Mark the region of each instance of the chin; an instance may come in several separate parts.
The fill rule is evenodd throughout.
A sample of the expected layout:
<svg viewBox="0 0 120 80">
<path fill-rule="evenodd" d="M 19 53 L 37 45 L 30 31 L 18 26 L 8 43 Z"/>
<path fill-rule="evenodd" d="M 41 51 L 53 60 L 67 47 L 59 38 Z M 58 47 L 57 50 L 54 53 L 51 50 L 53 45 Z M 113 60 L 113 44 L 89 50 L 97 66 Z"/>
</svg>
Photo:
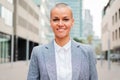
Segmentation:
<svg viewBox="0 0 120 80">
<path fill-rule="evenodd" d="M 66 35 L 60 35 L 55 37 L 59 38 L 57 39 L 62 39 L 66 38 Z"/>
</svg>

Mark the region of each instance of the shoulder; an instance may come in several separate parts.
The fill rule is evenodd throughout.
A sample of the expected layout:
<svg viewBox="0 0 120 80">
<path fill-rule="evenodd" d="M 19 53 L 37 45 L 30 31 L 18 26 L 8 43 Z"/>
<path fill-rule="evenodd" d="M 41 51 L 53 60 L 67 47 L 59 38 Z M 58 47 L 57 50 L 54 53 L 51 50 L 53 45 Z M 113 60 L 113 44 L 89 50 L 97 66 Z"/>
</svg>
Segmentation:
<svg viewBox="0 0 120 80">
<path fill-rule="evenodd" d="M 79 43 L 81 50 L 84 51 L 85 55 L 88 56 L 90 62 L 94 63 L 95 65 L 97 63 L 96 59 L 96 55 L 94 50 L 91 45 L 83 44 Z"/>
<path fill-rule="evenodd" d="M 87 44 L 81 44 L 80 42 L 80 47 L 83 52 L 90 58 L 92 58 L 94 54 L 94 50 L 93 50 L 92 46 L 91 46 Z"/>
<path fill-rule="evenodd" d="M 87 51 L 88 52 L 93 50 L 91 46 L 90 45 L 81 43 L 74 41 L 75 44 L 80 47 L 81 50 L 85 52 Z"/>
<path fill-rule="evenodd" d="M 94 51 L 91 45 L 81 43 L 77 42 L 74 41 L 74 42 L 78 47 L 79 45 L 79 48 L 85 56 L 89 58 L 90 59 L 96 58 L 94 57 L 96 56 Z"/>
<path fill-rule="evenodd" d="M 83 50 L 89 52 L 87 53 L 92 52 L 93 52 L 93 49 L 91 45 L 85 44 L 81 44 L 80 42 L 80 48 Z"/>
<path fill-rule="evenodd" d="M 43 52 L 45 47 L 46 47 L 47 44 L 42 44 L 44 45 L 40 45 L 33 47 L 32 52 L 34 55 L 38 55 L 39 53 L 39 55 Z"/>
<path fill-rule="evenodd" d="M 41 49 L 43 49 L 41 48 L 45 45 L 40 45 L 33 47 L 33 51 L 39 51 Z"/>
</svg>

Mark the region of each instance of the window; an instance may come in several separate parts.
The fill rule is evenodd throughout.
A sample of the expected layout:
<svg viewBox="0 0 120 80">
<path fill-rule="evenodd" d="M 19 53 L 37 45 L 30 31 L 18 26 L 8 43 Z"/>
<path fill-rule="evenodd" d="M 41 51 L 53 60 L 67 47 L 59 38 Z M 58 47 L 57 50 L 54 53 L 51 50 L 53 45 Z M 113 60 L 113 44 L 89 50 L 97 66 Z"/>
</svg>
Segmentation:
<svg viewBox="0 0 120 80">
<path fill-rule="evenodd" d="M 114 26 L 114 16 L 112 16 L 112 23 Z"/>
<path fill-rule="evenodd" d="M 115 19 L 117 23 L 117 11 L 115 14 Z"/>
<path fill-rule="evenodd" d="M 116 33 L 116 41 L 117 39 L 117 30 L 115 31 Z"/>
<path fill-rule="evenodd" d="M 10 40 L 10 35 L 5 35 L 7 34 L 0 33 L 0 65 L 1 63 L 5 63 L 11 60 L 9 60 L 10 54 L 10 50 L 9 46 L 11 46 L 10 42 L 9 44 Z M 2 60 L 1 61 L 1 59 L 2 59 Z"/>
<path fill-rule="evenodd" d="M 112 38 L 114 41 L 114 32 L 112 32 Z"/>
<path fill-rule="evenodd" d="M 119 10 L 119 20 L 120 18 L 120 8 Z"/>
<path fill-rule="evenodd" d="M 120 37 L 120 26 L 119 28 L 119 39 Z"/>
<path fill-rule="evenodd" d="M 1 17 L 4 19 L 6 24 L 10 26 L 14 25 L 13 24 L 13 13 L 6 8 L 4 7 L 2 7 Z"/>
</svg>

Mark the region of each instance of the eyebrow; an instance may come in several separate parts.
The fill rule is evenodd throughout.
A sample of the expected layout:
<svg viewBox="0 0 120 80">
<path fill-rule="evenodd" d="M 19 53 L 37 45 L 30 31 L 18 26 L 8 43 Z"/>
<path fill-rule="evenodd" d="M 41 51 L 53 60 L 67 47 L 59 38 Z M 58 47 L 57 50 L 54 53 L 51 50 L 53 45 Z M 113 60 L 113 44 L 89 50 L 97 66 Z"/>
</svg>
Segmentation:
<svg viewBox="0 0 120 80">
<path fill-rule="evenodd" d="M 70 18 L 67 16 L 63 17 L 66 18 Z"/>
<path fill-rule="evenodd" d="M 56 16 L 54 17 L 52 18 L 59 18 Z"/>
<path fill-rule="evenodd" d="M 68 16 L 64 16 L 63 18 L 70 18 Z M 56 16 L 52 17 L 55 18 L 59 18 Z"/>
</svg>

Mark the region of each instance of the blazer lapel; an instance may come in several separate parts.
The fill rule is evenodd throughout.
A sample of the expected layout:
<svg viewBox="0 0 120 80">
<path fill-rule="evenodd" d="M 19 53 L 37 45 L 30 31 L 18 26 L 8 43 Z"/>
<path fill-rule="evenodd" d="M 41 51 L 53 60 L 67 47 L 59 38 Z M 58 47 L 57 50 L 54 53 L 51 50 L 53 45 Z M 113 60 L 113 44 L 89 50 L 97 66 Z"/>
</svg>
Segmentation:
<svg viewBox="0 0 120 80">
<path fill-rule="evenodd" d="M 81 56 L 81 51 L 79 47 L 81 46 L 74 41 L 72 41 L 71 46 L 72 62 L 72 80 L 78 80 L 79 78 L 80 71 L 82 63 Z"/>
<path fill-rule="evenodd" d="M 55 55 L 54 46 L 54 42 L 52 41 L 51 43 L 46 46 L 45 47 L 46 50 L 44 56 L 45 56 L 45 60 L 46 66 L 50 80 L 57 80 L 56 66 Z"/>
</svg>

